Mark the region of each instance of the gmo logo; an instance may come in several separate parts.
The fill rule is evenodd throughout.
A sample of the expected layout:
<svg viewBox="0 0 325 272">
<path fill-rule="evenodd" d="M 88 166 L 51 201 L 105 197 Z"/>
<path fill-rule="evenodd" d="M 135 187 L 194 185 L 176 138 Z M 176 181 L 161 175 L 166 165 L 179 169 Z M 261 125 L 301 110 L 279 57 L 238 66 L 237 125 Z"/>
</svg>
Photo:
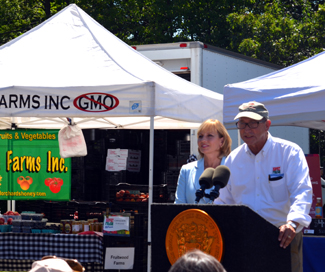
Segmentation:
<svg viewBox="0 0 325 272">
<path fill-rule="evenodd" d="M 103 112 L 111 110 L 115 108 L 119 105 L 119 101 L 118 98 L 112 95 L 103 93 L 87 93 L 79 96 L 75 98 L 73 102 L 74 106 L 80 110 L 88 112 Z"/>
</svg>

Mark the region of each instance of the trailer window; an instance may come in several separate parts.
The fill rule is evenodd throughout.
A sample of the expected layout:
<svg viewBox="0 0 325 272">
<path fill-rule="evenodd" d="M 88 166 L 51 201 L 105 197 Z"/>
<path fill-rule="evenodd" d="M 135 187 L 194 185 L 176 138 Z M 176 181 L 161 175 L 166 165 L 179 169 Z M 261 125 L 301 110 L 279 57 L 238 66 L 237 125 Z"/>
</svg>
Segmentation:
<svg viewBox="0 0 325 272">
<path fill-rule="evenodd" d="M 190 72 L 185 72 L 187 73 L 181 72 L 182 73 L 176 72 L 173 73 L 180 77 L 186 80 L 191 81 L 191 76 Z"/>
</svg>

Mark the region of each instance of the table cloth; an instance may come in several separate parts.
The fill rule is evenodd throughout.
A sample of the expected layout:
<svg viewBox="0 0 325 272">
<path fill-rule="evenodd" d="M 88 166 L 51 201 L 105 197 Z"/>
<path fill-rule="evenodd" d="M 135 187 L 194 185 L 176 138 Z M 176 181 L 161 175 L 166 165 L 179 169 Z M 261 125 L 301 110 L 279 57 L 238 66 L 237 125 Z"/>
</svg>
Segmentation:
<svg viewBox="0 0 325 272">
<path fill-rule="evenodd" d="M 44 256 L 51 255 L 68 259 L 76 259 L 85 266 L 91 266 L 91 270 L 96 271 L 96 267 L 103 267 L 103 244 L 102 237 L 95 235 L 60 234 L 45 234 L 23 233 L 0 233 L 0 243 L 1 247 L 0 254 L 0 270 L 13 271 L 28 271 L 31 267 L 32 261 L 39 260 Z"/>
</svg>

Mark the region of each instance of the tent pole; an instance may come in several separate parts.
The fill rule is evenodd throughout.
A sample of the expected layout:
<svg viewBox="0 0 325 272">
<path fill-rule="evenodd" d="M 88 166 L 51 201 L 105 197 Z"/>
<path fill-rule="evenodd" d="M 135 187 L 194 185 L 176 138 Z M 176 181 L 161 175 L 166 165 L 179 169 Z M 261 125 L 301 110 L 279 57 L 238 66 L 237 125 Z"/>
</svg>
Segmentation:
<svg viewBox="0 0 325 272">
<path fill-rule="evenodd" d="M 150 118 L 150 131 L 149 152 L 149 192 L 148 213 L 148 244 L 147 265 L 147 271 L 150 272 L 151 270 L 151 206 L 153 198 L 153 169 L 154 149 L 154 118 L 152 115 Z"/>
<path fill-rule="evenodd" d="M 17 119 L 16 117 L 12 117 L 11 119 L 12 127 L 11 125 L 11 130 L 15 130 L 17 127 Z M 10 209 L 7 210 L 9 211 L 16 211 L 16 202 L 15 200 L 11 200 L 11 204 L 9 205 L 11 205 Z"/>
<path fill-rule="evenodd" d="M 11 200 L 7 200 L 7 211 L 11 211 Z"/>
</svg>

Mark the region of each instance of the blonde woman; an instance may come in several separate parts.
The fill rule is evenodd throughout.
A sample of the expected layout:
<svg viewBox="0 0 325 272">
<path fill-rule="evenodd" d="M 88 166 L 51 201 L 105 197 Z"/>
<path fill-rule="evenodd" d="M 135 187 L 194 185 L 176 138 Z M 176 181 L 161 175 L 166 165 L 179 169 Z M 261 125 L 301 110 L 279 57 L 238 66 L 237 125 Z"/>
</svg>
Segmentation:
<svg viewBox="0 0 325 272">
<path fill-rule="evenodd" d="M 205 169 L 210 167 L 215 168 L 220 165 L 224 165 L 225 158 L 231 151 L 231 145 L 232 141 L 226 129 L 222 123 L 217 120 L 209 119 L 204 122 L 200 126 L 197 133 L 198 149 L 201 159 L 182 166 L 178 180 L 174 203 L 178 204 L 183 203 L 195 203 L 196 191 L 200 188 L 199 179 Z M 209 202 L 210 198 L 203 197 L 198 204 L 205 204 Z M 208 195 L 213 188 L 204 191 Z"/>
</svg>

